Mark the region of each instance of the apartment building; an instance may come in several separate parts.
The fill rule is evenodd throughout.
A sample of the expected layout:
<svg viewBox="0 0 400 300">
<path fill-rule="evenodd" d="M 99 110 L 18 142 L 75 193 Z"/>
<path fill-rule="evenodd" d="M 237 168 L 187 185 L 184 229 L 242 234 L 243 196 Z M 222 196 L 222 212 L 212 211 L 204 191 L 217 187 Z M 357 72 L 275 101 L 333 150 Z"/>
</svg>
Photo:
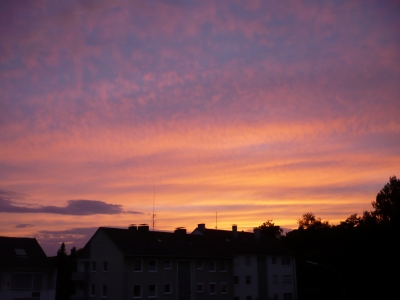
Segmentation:
<svg viewBox="0 0 400 300">
<path fill-rule="evenodd" d="M 277 260 L 280 256 L 270 256 L 264 244 L 254 236 L 258 234 L 206 229 L 204 224 L 200 224 L 191 234 L 187 234 L 186 230 L 181 228 L 171 232 L 150 231 L 148 226 L 131 226 L 127 229 L 109 228 L 100 227 L 84 248 L 83 255 L 78 262 L 78 271 L 72 275 L 76 285 L 76 294 L 71 297 L 72 300 L 95 299 L 173 299 L 183 300 L 224 299 L 247 300 L 266 299 L 278 293 L 277 299 L 296 299 L 295 286 L 295 274 L 284 270 L 279 264 L 273 265 L 273 257 Z M 273 275 L 284 276 L 290 275 L 292 281 L 284 286 L 279 282 L 274 286 Z M 285 254 L 284 258 L 294 262 L 293 258 Z"/>
</svg>

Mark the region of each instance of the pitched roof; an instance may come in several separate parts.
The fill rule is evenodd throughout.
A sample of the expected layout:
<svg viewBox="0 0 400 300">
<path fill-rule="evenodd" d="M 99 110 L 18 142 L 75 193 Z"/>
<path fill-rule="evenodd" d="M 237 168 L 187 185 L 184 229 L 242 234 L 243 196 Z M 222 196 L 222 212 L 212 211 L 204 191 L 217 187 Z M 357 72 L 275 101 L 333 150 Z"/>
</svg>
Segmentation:
<svg viewBox="0 0 400 300">
<path fill-rule="evenodd" d="M 143 232 L 126 229 L 109 228 L 101 227 L 97 230 L 103 232 L 120 250 L 124 255 L 133 256 L 146 256 L 195 257 L 229 257 L 233 255 L 227 246 L 225 241 L 206 241 L 204 237 L 186 234 L 165 232 L 149 231 Z"/>
<path fill-rule="evenodd" d="M 237 254 L 271 255 L 272 254 L 290 254 L 288 250 L 281 246 L 279 242 L 272 241 L 256 240 L 253 233 L 245 232 L 238 232 L 235 238 L 231 231 L 208 229 L 204 230 L 202 235 L 152 231 L 147 231 L 143 232 L 127 229 L 100 227 L 95 235 L 99 232 L 103 232 L 125 256 L 153 256 L 176 257 L 212 257 L 216 258 L 220 257 L 231 258 Z M 90 247 L 91 241 L 86 245 L 86 251 Z"/>
<path fill-rule="evenodd" d="M 0 237 L 0 268 L 7 268 L 11 267 L 16 269 L 21 268 L 19 269 L 31 268 L 46 267 L 48 262 L 47 257 L 43 250 L 35 238 L 6 237 Z"/>
<path fill-rule="evenodd" d="M 230 240 L 230 247 L 232 251 L 236 254 L 243 254 L 266 255 L 290 255 L 294 253 L 281 244 L 279 240 L 264 239 L 263 237 L 256 238 L 255 234 L 251 232 L 237 231 L 235 237 L 233 231 L 225 230 L 213 229 L 203 228 L 205 229 L 196 228 L 191 234 L 199 234 L 213 239 L 226 240 Z"/>
</svg>

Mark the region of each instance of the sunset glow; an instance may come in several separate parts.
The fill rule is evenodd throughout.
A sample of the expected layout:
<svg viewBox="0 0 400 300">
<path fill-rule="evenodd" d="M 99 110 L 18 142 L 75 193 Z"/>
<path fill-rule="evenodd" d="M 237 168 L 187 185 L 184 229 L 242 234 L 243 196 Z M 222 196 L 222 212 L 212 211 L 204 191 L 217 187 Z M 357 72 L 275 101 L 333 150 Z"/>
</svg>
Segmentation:
<svg viewBox="0 0 400 300">
<path fill-rule="evenodd" d="M 400 7 L 399 1 L 149 1 L 145 0 L 91 1 L 42 1 L 3 1 L 0 5 L 0 236 L 35 236 L 49 255 L 55 255 L 60 243 L 82 247 L 98 226 L 126 227 L 130 224 L 152 223 L 153 200 L 155 204 L 155 230 L 172 230 L 176 227 L 186 227 L 190 233 L 200 222 L 211 228 L 230 229 L 232 224 L 238 224 L 238 230 L 249 230 L 269 219 L 287 230 L 297 228 L 296 220 L 309 211 L 335 225 L 352 214 L 371 209 L 371 201 L 392 175 L 400 176 Z"/>
</svg>

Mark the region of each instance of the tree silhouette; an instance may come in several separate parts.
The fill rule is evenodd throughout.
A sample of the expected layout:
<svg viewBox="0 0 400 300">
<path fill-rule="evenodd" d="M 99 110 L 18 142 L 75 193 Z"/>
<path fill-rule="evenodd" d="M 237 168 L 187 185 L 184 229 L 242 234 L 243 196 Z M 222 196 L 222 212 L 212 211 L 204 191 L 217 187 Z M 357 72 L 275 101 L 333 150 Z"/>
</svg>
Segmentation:
<svg viewBox="0 0 400 300">
<path fill-rule="evenodd" d="M 329 228 L 330 226 L 328 221 L 322 221 L 321 218 L 316 218 L 316 217 L 313 212 L 309 212 L 304 214 L 303 214 L 302 218 L 298 220 L 299 228 L 297 228 L 301 230 L 306 229 L 312 229 Z"/>
<path fill-rule="evenodd" d="M 400 179 L 397 179 L 395 175 L 389 178 L 389 182 L 383 187 L 376 197 L 376 201 L 372 201 L 372 205 L 375 210 L 374 212 L 376 216 L 380 222 L 391 222 L 399 224 L 400 218 Z"/>
<path fill-rule="evenodd" d="M 261 231 L 261 235 L 263 238 L 272 239 L 277 239 L 282 236 L 283 231 L 281 228 L 273 223 L 272 224 L 272 220 L 267 220 L 267 222 L 265 222 L 261 225 L 258 227 Z"/>
</svg>

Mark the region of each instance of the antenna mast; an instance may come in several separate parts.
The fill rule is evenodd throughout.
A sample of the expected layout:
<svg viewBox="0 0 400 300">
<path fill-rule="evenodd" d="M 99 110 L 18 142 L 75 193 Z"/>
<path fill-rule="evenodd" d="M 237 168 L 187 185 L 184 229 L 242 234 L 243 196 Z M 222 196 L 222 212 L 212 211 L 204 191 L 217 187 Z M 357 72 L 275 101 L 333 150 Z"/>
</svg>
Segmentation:
<svg viewBox="0 0 400 300">
<path fill-rule="evenodd" d="M 216 213 L 216 224 L 215 229 L 217 229 L 217 210 Z"/>
<path fill-rule="evenodd" d="M 152 220 L 153 230 L 154 232 L 155 217 L 156 215 L 154 211 L 155 201 L 155 185 L 154 183 L 153 190 L 153 207 Z"/>
</svg>

